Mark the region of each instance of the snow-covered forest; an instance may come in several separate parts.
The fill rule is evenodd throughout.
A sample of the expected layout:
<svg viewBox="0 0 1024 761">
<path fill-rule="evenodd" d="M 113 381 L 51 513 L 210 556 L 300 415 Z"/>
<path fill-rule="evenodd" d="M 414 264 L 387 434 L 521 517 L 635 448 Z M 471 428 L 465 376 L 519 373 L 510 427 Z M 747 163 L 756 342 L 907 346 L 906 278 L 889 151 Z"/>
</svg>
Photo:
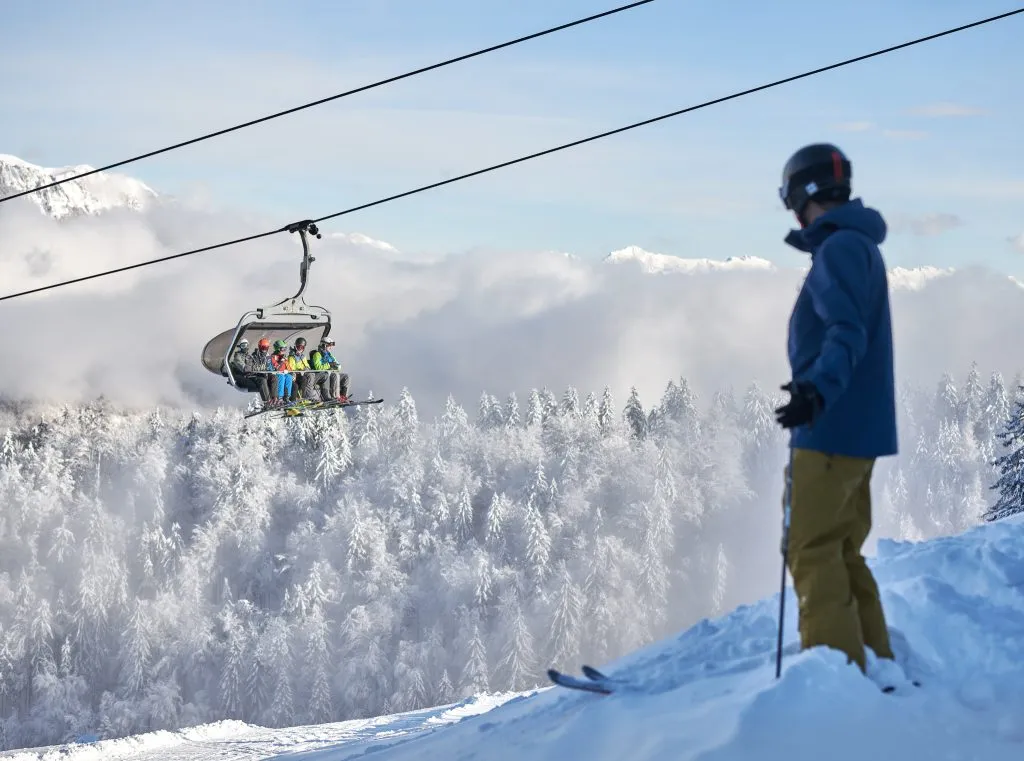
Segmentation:
<svg viewBox="0 0 1024 761">
<path fill-rule="evenodd" d="M 784 438 L 771 413 L 783 396 L 754 386 L 697 400 L 681 378 L 653 405 L 600 393 L 535 391 L 522 400 L 482 395 L 477 409 L 466 411 L 451 400 L 441 416 L 425 420 L 408 393 L 386 405 L 287 420 L 243 420 L 236 409 L 205 416 L 168 410 L 123 413 L 102 402 L 43 413 L 6 407 L 0 458 L 0 728 L 3 748 L 55 743 L 87 732 L 112 737 L 233 717 L 270 727 L 331 721 L 441 704 L 474 692 L 529 688 L 543 683 L 543 667 L 607 660 L 724 609 L 772 592 L 776 587 Z M 901 456 L 879 461 L 874 481 L 876 536 L 924 539 L 978 523 L 995 498 L 993 460 L 1004 451 L 998 437 L 1019 394 L 997 374 L 984 381 L 974 366 L 957 381 L 946 375 L 930 388 L 900 389 Z"/>
</svg>

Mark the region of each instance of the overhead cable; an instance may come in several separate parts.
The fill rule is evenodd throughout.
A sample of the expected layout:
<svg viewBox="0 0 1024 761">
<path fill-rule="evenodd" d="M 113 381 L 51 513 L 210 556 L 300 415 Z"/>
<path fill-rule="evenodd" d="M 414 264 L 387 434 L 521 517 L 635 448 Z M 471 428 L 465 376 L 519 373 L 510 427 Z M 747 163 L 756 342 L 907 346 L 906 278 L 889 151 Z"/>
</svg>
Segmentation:
<svg viewBox="0 0 1024 761">
<path fill-rule="evenodd" d="M 597 20 L 651 3 L 656 0 L 637 0 L 637 1 L 505 42 L 465 54 L 350 90 L 320 99 L 187 140 L 87 171 L 0 198 L 0 203 L 24 196 L 92 175 L 220 136 L 352 95 L 405 79 L 547 35 Z"/>
<path fill-rule="evenodd" d="M 744 90 L 588 137 L 457 176 L 323 216 L 309 221 L 321 222 L 490 172 L 529 160 L 558 152 L 684 114 L 848 65 L 1010 17 L 1024 12 L 1024 7 L 1015 10 L 905 42 Z M 0 301 L 11 299 L 119 273 L 261 238 L 287 231 L 291 224 L 280 228 L 168 256 L 145 261 L 56 283 L 2 296 Z"/>
</svg>

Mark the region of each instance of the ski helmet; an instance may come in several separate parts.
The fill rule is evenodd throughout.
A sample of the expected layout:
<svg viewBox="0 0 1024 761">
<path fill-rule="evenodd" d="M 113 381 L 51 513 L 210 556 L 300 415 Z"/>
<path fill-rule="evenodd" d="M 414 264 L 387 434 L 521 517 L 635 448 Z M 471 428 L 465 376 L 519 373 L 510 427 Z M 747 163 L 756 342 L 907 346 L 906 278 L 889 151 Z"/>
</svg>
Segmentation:
<svg viewBox="0 0 1024 761">
<path fill-rule="evenodd" d="M 786 208 L 801 216 L 809 200 L 822 201 L 847 201 L 852 191 L 851 185 L 852 169 L 851 163 L 838 147 L 827 143 L 806 145 L 791 156 L 784 167 L 779 195 Z"/>
<path fill-rule="evenodd" d="M 268 339 L 264 337 L 259 340 L 258 344 L 258 348 L 263 351 L 267 351 L 270 347 L 270 343 Z"/>
<path fill-rule="evenodd" d="M 280 339 L 274 342 L 274 348 L 276 352 L 283 352 L 287 347 L 286 341 Z"/>
</svg>

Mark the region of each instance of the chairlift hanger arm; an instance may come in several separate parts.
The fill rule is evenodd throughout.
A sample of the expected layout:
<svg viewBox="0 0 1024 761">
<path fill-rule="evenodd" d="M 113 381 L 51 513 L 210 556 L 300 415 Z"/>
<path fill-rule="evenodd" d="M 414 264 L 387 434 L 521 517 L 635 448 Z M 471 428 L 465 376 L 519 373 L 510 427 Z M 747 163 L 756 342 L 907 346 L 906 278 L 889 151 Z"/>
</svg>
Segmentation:
<svg viewBox="0 0 1024 761">
<path fill-rule="evenodd" d="M 305 220 L 289 224 L 283 229 L 291 233 L 298 232 L 301 239 L 303 250 L 303 259 L 300 265 L 300 287 L 298 291 L 292 298 L 299 299 L 304 292 L 307 285 L 308 275 L 309 269 L 315 258 L 311 256 L 308 242 L 307 233 L 314 235 L 318 240 L 322 237 L 315 223 L 311 220 Z"/>
</svg>

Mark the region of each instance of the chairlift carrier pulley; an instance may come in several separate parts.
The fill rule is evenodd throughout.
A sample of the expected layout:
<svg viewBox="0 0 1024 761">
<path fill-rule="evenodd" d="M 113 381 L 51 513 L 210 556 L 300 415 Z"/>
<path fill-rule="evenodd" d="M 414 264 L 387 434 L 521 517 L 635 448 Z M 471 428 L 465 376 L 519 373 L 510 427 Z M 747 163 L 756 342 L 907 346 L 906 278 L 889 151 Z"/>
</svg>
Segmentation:
<svg viewBox="0 0 1024 761">
<path fill-rule="evenodd" d="M 228 360 L 237 345 L 244 337 L 252 345 L 264 337 L 272 342 L 281 339 L 291 343 L 301 336 L 305 338 L 308 345 L 316 346 L 331 330 L 331 314 L 327 307 L 308 305 L 303 296 L 307 286 L 311 264 L 315 259 L 310 252 L 308 236 L 322 237 L 315 223 L 310 219 L 290 224 L 282 230 L 292 233 L 299 232 L 303 253 L 299 274 L 300 284 L 296 293 L 275 303 L 258 307 L 242 315 L 236 326 L 217 335 L 208 342 L 202 352 L 202 364 L 208 371 L 227 378 L 227 383 L 243 393 L 251 390 L 238 385 Z"/>
</svg>

